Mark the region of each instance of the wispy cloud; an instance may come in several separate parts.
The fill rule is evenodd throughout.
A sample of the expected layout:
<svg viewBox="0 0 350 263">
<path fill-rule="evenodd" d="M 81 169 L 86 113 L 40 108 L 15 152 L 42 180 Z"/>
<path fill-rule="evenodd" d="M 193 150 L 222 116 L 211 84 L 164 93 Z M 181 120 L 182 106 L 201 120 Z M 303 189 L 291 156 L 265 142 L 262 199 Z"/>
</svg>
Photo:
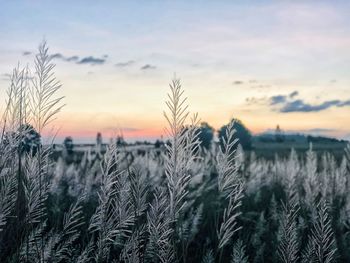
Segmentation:
<svg viewBox="0 0 350 263">
<path fill-rule="evenodd" d="M 247 105 L 265 105 L 266 103 L 267 98 L 266 97 L 260 98 L 252 97 L 248 97 L 250 98 L 246 98 L 246 101 Z"/>
<path fill-rule="evenodd" d="M 79 57 L 75 55 L 73 56 L 68 57 L 63 55 L 64 54 L 58 53 L 56 53 L 50 56 L 52 57 L 50 58 L 54 59 L 58 59 L 68 62 L 77 62 L 79 59 Z"/>
<path fill-rule="evenodd" d="M 271 102 L 270 105 L 274 105 L 286 102 L 287 98 L 286 96 L 282 95 L 278 95 L 274 96 L 270 98 Z"/>
<path fill-rule="evenodd" d="M 92 56 L 88 56 L 83 58 L 76 63 L 81 64 L 99 65 L 103 64 L 107 61 L 106 60 L 105 58 L 97 58 Z"/>
<path fill-rule="evenodd" d="M 274 105 L 283 103 L 287 102 L 287 99 L 290 98 L 292 99 L 300 94 L 299 93 L 298 91 L 293 91 L 293 92 L 288 95 L 289 96 L 285 95 L 280 95 L 272 96 L 270 99 L 270 105 Z"/>
<path fill-rule="evenodd" d="M 156 69 L 156 66 L 150 64 L 146 64 L 139 69 L 144 70 L 151 70 Z"/>
<path fill-rule="evenodd" d="M 77 56 L 72 56 L 65 59 L 65 60 L 69 62 L 73 62 L 72 61 L 74 62 L 79 60 L 79 57 Z"/>
<path fill-rule="evenodd" d="M 51 55 L 51 59 L 59 59 L 66 60 L 66 58 L 60 53 L 56 53 Z"/>
<path fill-rule="evenodd" d="M 105 55 L 101 58 L 97 58 L 92 56 L 89 56 L 81 58 L 80 57 L 76 55 L 70 56 L 66 56 L 60 53 L 56 53 L 50 56 L 54 59 L 59 59 L 63 61 L 69 62 L 73 62 L 77 64 L 82 64 L 99 65 L 104 64 L 106 61 L 107 55 Z"/>
<path fill-rule="evenodd" d="M 297 91 L 295 91 L 290 94 L 289 95 L 290 98 L 293 98 L 299 95 L 299 92 Z"/>
<path fill-rule="evenodd" d="M 340 107 L 350 106 L 350 100 L 345 101 L 337 100 L 326 101 L 320 104 L 313 105 L 306 103 L 301 100 L 296 100 L 285 105 L 280 111 L 283 112 L 316 112 L 325 110 L 333 106 Z"/>
<path fill-rule="evenodd" d="M 270 98 L 270 106 L 280 105 L 280 108 L 277 110 L 282 113 L 297 112 L 317 112 L 325 110 L 332 107 L 341 107 L 350 106 L 350 100 L 330 100 L 317 104 L 312 104 L 304 102 L 304 100 L 300 99 L 294 99 L 299 93 L 295 91 L 288 95 L 289 96 L 283 95 L 277 95 Z"/>
<path fill-rule="evenodd" d="M 350 100 L 342 100 L 338 99 L 332 100 L 328 100 L 320 103 L 314 104 L 306 102 L 302 99 L 296 98 L 300 95 L 298 91 L 294 91 L 287 95 L 277 95 L 270 97 L 266 97 L 258 98 L 254 97 L 248 98 L 246 100 L 247 105 L 265 105 L 272 106 L 273 110 L 281 113 L 302 112 L 319 112 L 328 109 L 332 107 L 336 107 L 340 108 L 343 107 L 350 106 Z"/>
<path fill-rule="evenodd" d="M 235 85 L 239 85 L 244 84 L 244 82 L 239 80 L 237 80 L 232 83 Z"/>
<path fill-rule="evenodd" d="M 127 67 L 135 63 L 135 61 L 133 60 L 128 60 L 130 61 L 116 63 L 115 66 L 118 67 L 122 67 L 120 68 L 124 67 Z"/>
</svg>

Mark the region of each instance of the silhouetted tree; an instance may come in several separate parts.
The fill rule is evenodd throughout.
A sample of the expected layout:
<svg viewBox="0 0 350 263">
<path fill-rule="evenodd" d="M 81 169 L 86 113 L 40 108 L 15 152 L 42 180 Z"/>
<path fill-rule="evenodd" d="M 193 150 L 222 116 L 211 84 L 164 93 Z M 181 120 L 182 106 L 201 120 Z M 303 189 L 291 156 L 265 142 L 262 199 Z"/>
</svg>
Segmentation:
<svg viewBox="0 0 350 263">
<path fill-rule="evenodd" d="M 159 148 L 161 148 L 164 144 L 164 142 L 160 140 L 156 140 L 155 145 L 154 143 L 154 147 L 158 149 Z"/>
<path fill-rule="evenodd" d="M 123 137 L 122 136 L 118 136 L 116 140 L 116 145 L 120 147 L 121 146 L 126 146 L 127 144 Z"/>
<path fill-rule="evenodd" d="M 103 142 L 102 135 L 100 132 L 98 132 L 96 138 L 96 144 L 98 145 L 102 145 Z"/>
<path fill-rule="evenodd" d="M 74 145 L 72 137 L 69 136 L 64 139 L 63 144 L 62 156 L 66 163 L 69 164 L 73 162 L 74 160 Z"/>
<path fill-rule="evenodd" d="M 252 147 L 252 136 L 250 132 L 244 125 L 241 121 L 237 119 L 233 119 L 232 121 L 234 121 L 234 125 L 233 126 L 236 131 L 234 138 L 238 138 L 240 143 L 244 150 L 250 150 Z M 227 125 L 224 125 L 219 129 L 218 134 L 219 139 L 221 147 L 223 144 L 223 138 L 227 137 L 226 136 L 226 129 Z"/>
<path fill-rule="evenodd" d="M 41 137 L 39 133 L 34 129 L 32 125 L 28 124 L 24 124 L 15 132 L 11 132 L 6 134 L 3 142 L 6 146 L 6 144 L 11 144 L 11 142 L 16 141 L 17 143 L 16 147 L 18 150 L 19 148 L 21 153 L 25 153 L 24 152 L 28 153 L 32 152 L 32 155 L 35 155 L 41 145 Z"/>
<path fill-rule="evenodd" d="M 98 131 L 96 138 L 96 147 L 95 145 L 96 158 L 101 159 L 102 159 L 102 147 L 103 141 L 102 134 L 99 132 Z"/>
<path fill-rule="evenodd" d="M 201 143 L 201 146 L 206 149 L 209 149 L 214 136 L 214 129 L 205 122 L 202 122 L 199 129 L 199 133 L 198 137 Z"/>
<path fill-rule="evenodd" d="M 72 137 L 69 136 L 65 138 L 63 142 L 64 149 L 66 150 L 67 154 L 72 154 L 73 152 L 74 146 Z"/>
<path fill-rule="evenodd" d="M 275 136 L 276 142 L 283 142 L 285 140 L 283 132 L 278 124 L 275 131 Z"/>
</svg>

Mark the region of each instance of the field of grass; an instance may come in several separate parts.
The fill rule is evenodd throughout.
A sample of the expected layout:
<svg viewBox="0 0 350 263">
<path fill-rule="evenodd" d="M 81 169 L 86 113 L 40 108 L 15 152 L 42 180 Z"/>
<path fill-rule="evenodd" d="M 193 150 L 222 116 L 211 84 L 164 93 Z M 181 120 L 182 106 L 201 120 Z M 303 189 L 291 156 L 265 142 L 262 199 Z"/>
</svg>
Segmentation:
<svg viewBox="0 0 350 263">
<path fill-rule="evenodd" d="M 75 151 L 69 152 L 61 145 L 61 154 L 52 159 L 54 147 L 40 145 L 40 140 L 33 140 L 32 126 L 40 134 L 46 129 L 63 105 L 62 98 L 55 96 L 61 85 L 56 81 L 47 47 L 44 43 L 39 50 L 32 75 L 25 69 L 16 69 L 13 74 L 0 138 L 0 262 L 8 263 L 17 262 L 77 262 L 81 263 L 126 262 L 132 263 L 145 262 L 230 262 L 234 263 L 257 262 L 303 262 L 350 262 L 350 145 L 314 145 L 312 149 L 305 145 L 255 144 L 252 152 L 244 152 L 236 140 L 233 121 L 226 128 L 222 145 L 214 145 L 208 150 L 202 149 L 198 137 L 198 118 L 188 118 L 186 103 L 179 79 L 171 81 L 167 104 L 166 117 L 169 142 L 162 151 L 150 151 L 145 154 L 130 154 L 139 148 L 120 148 L 115 141 L 103 149 L 99 145 L 83 146 L 81 158 L 76 162 L 71 162 L 70 157 Z"/>
<path fill-rule="evenodd" d="M 288 156 L 291 150 L 294 149 L 297 153 L 301 154 L 305 154 L 310 148 L 310 144 L 306 143 L 286 142 L 281 143 L 275 142 L 254 142 L 253 145 L 254 152 L 259 156 L 269 159 L 273 158 L 276 154 L 280 156 Z M 320 156 L 325 153 L 328 152 L 332 153 L 336 158 L 337 160 L 341 160 L 344 154 L 344 150 L 347 144 L 344 142 L 334 142 L 328 143 L 321 142 L 317 143 L 312 143 L 312 149 Z"/>
</svg>

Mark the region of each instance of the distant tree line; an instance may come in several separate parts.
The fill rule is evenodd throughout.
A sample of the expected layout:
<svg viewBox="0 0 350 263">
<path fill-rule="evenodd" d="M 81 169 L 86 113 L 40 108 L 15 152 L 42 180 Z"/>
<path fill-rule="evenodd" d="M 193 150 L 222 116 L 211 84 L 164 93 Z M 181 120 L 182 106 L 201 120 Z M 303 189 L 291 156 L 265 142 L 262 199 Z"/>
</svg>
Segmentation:
<svg viewBox="0 0 350 263">
<path fill-rule="evenodd" d="M 235 130 L 235 138 L 237 138 L 240 144 L 244 150 L 251 150 L 252 148 L 252 135 L 251 133 L 240 120 L 236 119 L 232 119 L 229 123 L 234 122 L 233 127 Z M 202 123 L 199 130 L 200 130 L 199 139 L 201 143 L 201 146 L 206 149 L 209 149 L 212 144 L 212 142 L 214 138 L 215 132 L 214 128 L 209 125 L 210 124 L 203 122 L 205 123 Z M 224 145 L 223 144 L 223 141 L 227 139 L 226 134 L 227 125 L 223 125 L 217 132 L 217 134 L 220 146 Z"/>
<path fill-rule="evenodd" d="M 25 130 L 27 132 L 23 132 L 22 146 L 24 151 L 28 151 L 32 150 L 36 151 L 40 144 L 40 135 L 32 126 L 28 125 L 24 125 L 21 130 Z M 236 130 L 235 137 L 238 138 L 240 144 L 244 150 L 250 150 L 252 147 L 252 134 L 239 119 L 233 119 L 234 123 L 234 129 Z M 200 125 L 198 137 L 201 145 L 204 149 L 209 150 L 213 142 L 216 133 L 215 129 L 206 122 L 202 122 Z M 68 155 L 72 154 L 74 150 L 74 145 L 72 136 L 68 136 L 63 140 L 63 145 L 64 149 Z M 217 132 L 217 137 L 221 146 L 223 143 L 223 139 L 226 138 L 225 131 L 228 125 L 223 125 Z M 119 146 L 125 146 L 128 144 L 122 136 L 118 136 L 115 143 Z M 160 140 L 156 140 L 154 144 L 156 148 L 161 148 L 164 144 L 164 142 Z M 134 145 L 141 145 L 139 144 L 147 145 L 152 143 L 146 141 L 142 142 L 138 141 Z M 97 135 L 97 142 L 102 140 L 100 132 Z"/>
<path fill-rule="evenodd" d="M 268 143 L 282 143 L 286 142 L 305 143 L 330 143 L 345 142 L 334 138 L 330 138 L 322 136 L 315 136 L 299 134 L 283 134 L 283 132 L 278 125 L 274 134 L 264 134 L 253 137 L 251 133 L 243 123 L 238 119 L 233 119 L 230 121 L 234 121 L 235 137 L 244 150 L 251 150 L 254 141 L 258 141 Z M 213 143 L 215 137 L 217 138 L 220 146 L 222 146 L 225 139 L 227 139 L 225 133 L 228 124 L 215 131 L 215 129 L 206 122 L 202 122 L 200 125 L 198 138 L 202 148 L 209 150 Z M 23 151 L 27 152 L 32 151 L 34 154 L 41 145 L 41 139 L 40 135 L 31 125 L 25 124 L 18 132 L 17 137 L 19 133 L 23 135 L 21 146 L 22 150 Z M 73 153 L 74 145 L 72 137 L 69 136 L 64 139 L 63 143 L 64 149 L 69 156 Z M 116 143 L 119 147 L 129 145 L 122 136 L 117 136 Z M 155 148 L 161 148 L 167 142 L 157 139 L 154 144 Z M 138 141 L 133 144 L 136 145 L 149 145 L 153 143 L 146 141 Z M 97 143 L 102 140 L 101 134 L 98 132 L 97 139 Z"/>
</svg>

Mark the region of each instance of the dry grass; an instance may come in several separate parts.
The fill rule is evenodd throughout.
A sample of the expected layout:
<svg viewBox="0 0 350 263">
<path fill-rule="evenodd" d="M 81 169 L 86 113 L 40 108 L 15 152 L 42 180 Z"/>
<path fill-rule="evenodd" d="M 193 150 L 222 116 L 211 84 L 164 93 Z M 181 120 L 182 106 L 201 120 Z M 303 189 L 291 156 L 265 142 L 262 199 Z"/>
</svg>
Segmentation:
<svg viewBox="0 0 350 263">
<path fill-rule="evenodd" d="M 34 144 L 26 148 L 25 139 L 34 129 L 40 133 L 51 123 L 62 108 L 62 97 L 56 95 L 61 86 L 55 78 L 47 47 L 43 42 L 36 57 L 34 74 L 27 68 L 14 70 L 6 103 L 7 107 L 2 120 L 2 132 L 0 144 L 0 262 L 235 262 L 346 262 L 350 260 L 349 220 L 350 206 L 350 146 L 345 150 L 342 162 L 338 164 L 330 154 L 325 154 L 320 161 L 311 148 L 305 156 L 300 157 L 293 150 L 287 159 L 277 158 L 273 161 L 258 159 L 253 154 L 246 158 L 236 139 L 232 123 L 228 125 L 223 146 L 214 145 L 208 152 L 201 149 L 198 137 L 198 119 L 196 115 L 188 121 L 189 112 L 179 79 L 171 81 L 165 116 L 167 121 L 169 142 L 159 154 L 150 152 L 144 156 L 134 155 L 112 143 L 101 159 L 86 153 L 80 163 L 68 164 L 62 157 L 56 162 L 50 158 L 51 149 Z"/>
</svg>

